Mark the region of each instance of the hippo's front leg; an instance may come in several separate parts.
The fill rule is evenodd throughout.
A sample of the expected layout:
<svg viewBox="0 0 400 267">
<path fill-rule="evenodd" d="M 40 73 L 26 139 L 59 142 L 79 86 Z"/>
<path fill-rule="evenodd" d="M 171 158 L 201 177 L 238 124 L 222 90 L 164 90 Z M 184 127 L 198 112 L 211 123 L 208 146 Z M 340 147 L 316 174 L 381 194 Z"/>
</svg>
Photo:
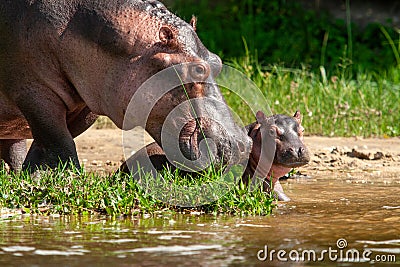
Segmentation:
<svg viewBox="0 0 400 267">
<path fill-rule="evenodd" d="M 3 159 L 9 166 L 12 171 L 17 171 L 21 170 L 27 151 L 26 144 L 26 140 L 22 139 L 3 139 L 5 140 L 0 140 L 0 159 Z"/>
<path fill-rule="evenodd" d="M 67 121 L 68 129 L 72 136 L 74 138 L 78 136 L 85 131 L 97 120 L 98 116 L 98 115 L 94 114 L 87 106 L 80 111 L 74 114 L 70 115 L 67 119 Z"/>
<path fill-rule="evenodd" d="M 23 169 L 28 169 L 32 172 L 41 167 L 56 168 L 60 162 L 65 163 L 71 161 L 76 167 L 80 168 L 75 145 L 73 138 L 68 129 L 66 119 L 67 109 L 65 104 L 54 92 L 47 90 L 37 90 L 26 90 L 24 93 L 30 97 L 22 97 L 16 100 L 20 109 L 29 123 L 34 141 L 29 151 L 23 164 Z M 45 92 L 40 94 L 37 92 Z"/>
<path fill-rule="evenodd" d="M 285 194 L 281 184 L 280 184 L 279 180 L 275 180 L 277 181 L 272 185 L 273 187 L 272 191 L 271 188 L 269 179 L 265 179 L 263 183 L 263 191 L 266 192 L 271 192 L 271 190 L 274 196 L 274 197 L 280 201 L 290 201 L 291 199 Z"/>
</svg>

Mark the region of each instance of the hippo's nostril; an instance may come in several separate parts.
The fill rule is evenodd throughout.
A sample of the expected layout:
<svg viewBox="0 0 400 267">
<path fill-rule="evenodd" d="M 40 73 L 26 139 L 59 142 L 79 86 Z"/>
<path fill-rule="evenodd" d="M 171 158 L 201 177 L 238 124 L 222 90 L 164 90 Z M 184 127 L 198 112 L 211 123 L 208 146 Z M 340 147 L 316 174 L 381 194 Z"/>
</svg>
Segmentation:
<svg viewBox="0 0 400 267">
<path fill-rule="evenodd" d="M 293 147 L 291 147 L 286 150 L 287 156 L 292 157 L 296 157 L 294 158 L 298 157 L 298 151 L 295 151 L 297 150 Z"/>
<path fill-rule="evenodd" d="M 304 147 L 300 147 L 298 151 L 298 157 L 302 157 L 303 156 L 305 152 L 305 148 Z"/>
</svg>

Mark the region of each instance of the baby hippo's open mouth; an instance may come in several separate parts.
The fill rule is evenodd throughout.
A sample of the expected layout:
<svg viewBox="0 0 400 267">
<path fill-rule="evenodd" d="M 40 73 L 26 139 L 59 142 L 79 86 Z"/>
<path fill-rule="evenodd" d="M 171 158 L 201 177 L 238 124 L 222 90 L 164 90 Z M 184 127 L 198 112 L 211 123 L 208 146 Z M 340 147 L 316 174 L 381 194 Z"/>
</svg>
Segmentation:
<svg viewBox="0 0 400 267">
<path fill-rule="evenodd" d="M 309 161 L 296 161 L 298 162 L 293 162 L 277 163 L 280 165 L 287 168 L 297 168 L 305 165 L 308 164 Z"/>
<path fill-rule="evenodd" d="M 276 154 L 275 158 L 274 163 L 282 166 L 288 168 L 295 168 L 303 166 L 309 163 L 310 159 L 310 155 L 308 150 L 301 142 L 298 146 L 297 148 L 296 146 L 287 148 L 282 151 L 280 146 L 277 146 Z"/>
</svg>

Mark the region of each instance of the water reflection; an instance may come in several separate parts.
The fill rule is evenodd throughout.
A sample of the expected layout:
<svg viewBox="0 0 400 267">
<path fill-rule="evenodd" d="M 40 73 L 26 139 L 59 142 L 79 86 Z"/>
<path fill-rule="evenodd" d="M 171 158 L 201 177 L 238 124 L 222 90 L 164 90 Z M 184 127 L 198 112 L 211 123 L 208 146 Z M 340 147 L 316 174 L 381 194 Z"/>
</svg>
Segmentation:
<svg viewBox="0 0 400 267">
<path fill-rule="evenodd" d="M 262 262 L 257 259 L 257 253 L 267 247 L 269 252 L 275 250 L 293 251 L 300 253 L 305 250 L 314 250 L 318 254 L 330 248 L 338 250 L 338 240 L 343 239 L 347 242 L 343 252 L 352 249 L 360 251 L 370 249 L 373 256 L 380 254 L 395 256 L 397 261 L 385 264 L 375 262 L 374 266 L 400 266 L 400 182 L 393 178 L 389 184 L 383 178 L 365 182 L 349 181 L 345 179 L 320 178 L 316 179 L 289 181 L 283 185 L 293 201 L 279 205 L 271 217 L 246 217 L 162 214 L 147 218 L 136 218 L 112 220 L 100 216 L 80 217 L 69 216 L 65 217 L 55 216 L 46 217 L 34 216 L 23 216 L 10 220 L 0 221 L 0 266 L 7 266 L 199 266 L 352 266 L 352 263 L 341 263 L 333 262 L 326 256 L 324 262 L 279 262 L 274 254 L 274 262 L 267 261 Z M 368 263 L 362 263 L 356 266 L 371 265 Z"/>
</svg>

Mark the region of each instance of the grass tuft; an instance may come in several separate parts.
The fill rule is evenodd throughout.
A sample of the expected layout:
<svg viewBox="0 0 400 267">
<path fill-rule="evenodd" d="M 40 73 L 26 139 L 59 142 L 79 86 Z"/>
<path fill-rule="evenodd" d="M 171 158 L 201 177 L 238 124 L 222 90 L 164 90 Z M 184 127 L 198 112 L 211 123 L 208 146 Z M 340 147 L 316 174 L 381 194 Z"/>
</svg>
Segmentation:
<svg viewBox="0 0 400 267">
<path fill-rule="evenodd" d="M 359 71 L 353 78 L 347 70 L 351 63 L 344 57 L 341 64 L 337 65 L 337 70 L 329 75 L 321 68 L 321 74 L 312 72 L 306 67 L 299 69 L 288 68 L 277 64 L 265 66 L 260 64 L 257 59 L 249 56 L 232 60 L 228 64 L 235 68 L 240 70 L 252 80 L 267 98 L 272 113 L 294 114 L 297 109 L 303 113 L 303 125 L 306 129 L 306 133 L 327 136 L 355 136 L 372 137 L 376 136 L 391 137 L 400 135 L 400 107 L 397 102 L 400 97 L 400 68 L 392 67 L 386 71 L 374 72 Z M 254 115 L 245 108 L 238 97 L 227 90 L 222 90 L 228 104 L 243 120 L 247 124 L 254 121 Z"/>
<path fill-rule="evenodd" d="M 118 173 L 106 176 L 101 176 L 95 173 L 75 169 L 72 165 L 69 169 L 64 165 L 55 170 L 41 171 L 32 176 L 25 172 L 15 173 L 6 171 L 4 164 L 0 165 L 0 208 L 19 209 L 25 213 L 40 214 L 46 215 L 51 214 L 73 214 L 86 215 L 96 213 L 106 214 L 112 216 L 128 216 L 146 214 L 151 214 L 157 212 L 198 212 L 216 214 L 265 215 L 272 213 L 274 202 L 271 196 L 258 190 L 250 191 L 241 184 L 233 184 L 229 191 L 224 191 L 224 194 L 218 195 L 218 188 L 210 187 L 207 192 L 216 194 L 216 200 L 194 208 L 182 207 L 157 200 L 157 191 L 144 190 L 143 184 L 139 185 L 130 175 Z M 206 175 L 197 179 L 182 176 L 176 171 L 165 170 L 162 174 L 167 181 L 170 188 L 156 186 L 155 190 L 159 189 L 165 195 L 173 195 L 178 191 L 174 191 L 174 186 L 193 188 L 203 188 L 208 182 L 220 179 L 214 171 L 208 173 L 211 177 Z M 187 197 L 189 201 L 196 201 L 196 192 L 181 191 L 179 197 Z"/>
</svg>

